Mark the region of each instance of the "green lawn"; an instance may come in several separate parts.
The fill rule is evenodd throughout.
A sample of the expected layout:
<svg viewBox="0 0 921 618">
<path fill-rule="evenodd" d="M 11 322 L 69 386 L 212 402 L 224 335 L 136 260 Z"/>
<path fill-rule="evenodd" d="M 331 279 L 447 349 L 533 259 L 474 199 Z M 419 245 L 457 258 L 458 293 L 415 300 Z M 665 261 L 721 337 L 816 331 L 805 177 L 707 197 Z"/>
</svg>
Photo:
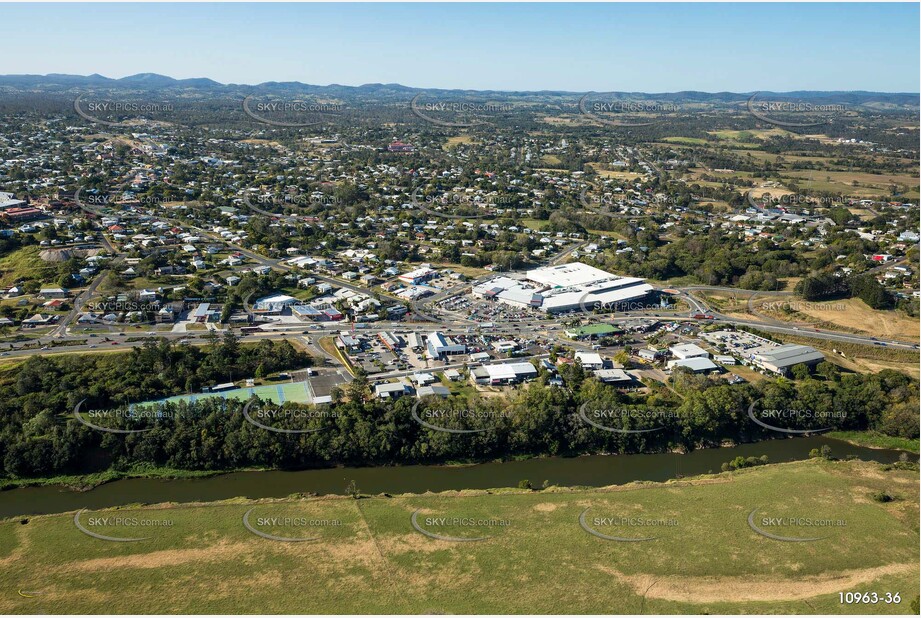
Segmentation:
<svg viewBox="0 0 921 618">
<path fill-rule="evenodd" d="M 138 507 L 82 515 L 81 524 L 96 533 L 116 537 L 148 537 L 140 542 L 120 543 L 94 539 L 75 528 L 72 513 L 0 523 L 0 607 L 2 613 L 355 613 L 907 613 L 918 592 L 918 472 L 887 470 L 875 463 L 813 461 L 772 465 L 700 479 L 593 490 L 552 489 L 540 492 L 512 490 L 366 498 L 305 498 L 252 502 L 239 499 L 221 503 Z M 755 533 L 747 523 L 753 509 L 761 526 L 765 517 L 803 517 L 827 519 L 843 524 L 817 530 L 794 526 L 770 527 L 772 533 L 788 536 L 825 536 L 817 542 L 780 542 Z M 901 605 L 840 605 L 838 591 L 900 592 Z M 656 537 L 644 542 L 610 541 L 591 535 L 580 526 L 579 517 L 588 508 L 587 523 L 601 533 L 621 537 Z M 673 523 L 669 526 L 608 525 L 594 518 L 629 517 Z M 92 517 L 116 516 L 146 520 L 147 526 L 91 525 Z M 243 527 L 243 515 L 252 508 L 249 523 L 261 533 L 291 538 L 317 538 L 308 542 L 281 542 L 259 537 Z M 479 542 L 453 542 L 424 536 L 410 524 L 415 510 L 422 530 L 448 537 L 487 537 Z M 476 525 L 441 525 L 440 518 L 474 518 Z M 878 503 L 870 495 L 882 489 L 898 497 L 894 502 Z M 304 525 L 277 525 L 262 518 L 285 518 Z"/>
</svg>

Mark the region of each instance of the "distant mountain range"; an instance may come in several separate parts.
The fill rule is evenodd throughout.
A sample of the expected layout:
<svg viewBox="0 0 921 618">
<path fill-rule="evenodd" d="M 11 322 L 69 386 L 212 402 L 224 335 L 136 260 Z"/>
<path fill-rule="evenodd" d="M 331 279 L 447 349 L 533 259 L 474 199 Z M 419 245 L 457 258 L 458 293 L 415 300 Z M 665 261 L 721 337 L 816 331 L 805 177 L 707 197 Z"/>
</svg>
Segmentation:
<svg viewBox="0 0 921 618">
<path fill-rule="evenodd" d="M 119 91 L 165 95 L 184 93 L 202 96 L 233 93 L 264 94 L 279 93 L 321 95 L 333 97 L 350 97 L 368 95 L 384 97 L 414 95 L 420 93 L 458 93 L 494 98 L 516 98 L 537 99 L 549 97 L 577 97 L 586 93 L 566 91 L 512 91 L 414 88 L 397 84 L 366 84 L 359 86 L 330 85 L 322 86 L 293 82 L 267 82 L 255 85 L 237 84 L 224 84 L 208 78 L 177 79 L 154 73 L 142 73 L 117 79 L 110 78 L 97 74 L 85 76 L 62 74 L 34 75 L 0 75 L 0 91 L 28 91 L 47 94 L 74 92 L 81 90 Z M 761 100 L 771 96 L 789 99 L 831 100 L 858 105 L 869 103 L 883 103 L 902 106 L 919 107 L 919 93 L 890 93 L 859 91 L 807 91 L 777 92 L 763 91 L 758 95 Z M 662 101 L 683 101 L 707 103 L 737 102 L 752 96 L 754 92 L 739 93 L 687 91 L 667 93 L 617 92 L 605 93 L 634 98 L 647 98 Z"/>
</svg>

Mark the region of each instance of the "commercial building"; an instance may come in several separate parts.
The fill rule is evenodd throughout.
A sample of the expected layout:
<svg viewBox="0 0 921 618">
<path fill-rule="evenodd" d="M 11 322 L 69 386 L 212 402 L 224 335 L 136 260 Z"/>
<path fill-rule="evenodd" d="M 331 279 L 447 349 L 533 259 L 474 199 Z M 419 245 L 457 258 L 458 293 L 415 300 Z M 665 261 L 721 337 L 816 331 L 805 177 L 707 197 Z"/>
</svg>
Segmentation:
<svg viewBox="0 0 921 618">
<path fill-rule="evenodd" d="M 632 375 L 622 369 L 600 369 L 594 372 L 595 377 L 604 383 L 620 387 L 634 386 L 635 382 Z"/>
<path fill-rule="evenodd" d="M 538 268 L 527 273 L 528 279 L 547 288 L 542 294 L 544 300 L 541 308 L 548 313 L 557 313 L 569 311 L 579 311 L 599 306 L 611 308 L 631 302 L 641 301 L 653 290 L 652 286 L 645 283 L 643 279 L 631 277 L 620 277 L 586 264 L 576 262 L 567 264 Z"/>
<path fill-rule="evenodd" d="M 285 307 L 291 306 L 299 303 L 298 299 L 288 295 L 282 294 L 278 294 L 260 298 L 254 303 L 254 311 L 270 314 L 278 314 L 282 312 Z"/>
<path fill-rule="evenodd" d="M 417 398 L 421 399 L 425 397 L 430 397 L 435 396 L 443 398 L 447 398 L 450 394 L 449 389 L 443 386 L 437 385 L 432 386 L 422 386 L 417 389 Z"/>
<path fill-rule="evenodd" d="M 207 303 L 200 303 L 193 311 L 190 317 L 191 321 L 198 323 L 203 323 L 215 321 L 219 318 L 221 311 L 217 309 L 212 308 L 211 304 Z"/>
<path fill-rule="evenodd" d="M 408 345 L 412 350 L 417 351 L 421 351 L 424 346 L 423 337 L 418 333 L 410 333 L 408 337 Z"/>
<path fill-rule="evenodd" d="M 398 382 L 375 385 L 374 390 L 375 396 L 382 399 L 387 399 L 396 398 L 411 393 L 412 389 L 409 385 Z"/>
<path fill-rule="evenodd" d="M 427 349 L 428 355 L 432 358 L 437 359 L 448 355 L 463 354 L 467 351 L 465 344 L 459 343 L 439 332 L 433 332 L 427 336 Z"/>
<path fill-rule="evenodd" d="M 548 313 L 558 313 L 587 310 L 600 306 L 613 309 L 634 302 L 642 302 L 654 288 L 642 279 L 631 277 L 620 277 L 586 264 L 578 262 L 540 268 L 527 272 L 524 281 L 505 277 L 498 277 L 475 287 L 472 292 L 475 297 L 493 299 L 513 306 L 538 308 Z"/>
<path fill-rule="evenodd" d="M 600 354 L 592 352 L 582 352 L 580 351 L 575 353 L 575 360 L 579 362 L 582 366 L 584 368 L 588 370 L 598 370 L 603 368 L 604 362 Z"/>
<path fill-rule="evenodd" d="M 381 332 L 378 336 L 383 345 L 387 347 L 389 350 L 393 351 L 403 347 L 404 343 L 400 336 L 389 332 Z"/>
<path fill-rule="evenodd" d="M 754 355 L 752 359 L 754 364 L 768 371 L 781 375 L 787 375 L 792 367 L 798 364 L 802 364 L 812 367 L 824 360 L 824 355 L 813 347 L 795 344 L 785 344 Z"/>
<path fill-rule="evenodd" d="M 363 348 L 360 339 L 351 335 L 347 332 L 340 332 L 340 333 L 337 339 L 337 346 L 351 353 L 357 353 Z"/>
<path fill-rule="evenodd" d="M 471 377 L 474 382 L 478 384 L 500 385 L 507 384 L 515 384 L 527 380 L 536 378 L 538 374 L 537 370 L 531 363 L 525 362 L 517 363 L 506 363 L 487 365 L 474 368 L 471 372 Z"/>
<path fill-rule="evenodd" d="M 684 360 L 694 358 L 709 358 L 710 354 L 702 348 L 694 344 L 682 344 L 670 348 L 669 351 L 673 357 L 680 360 Z"/>
<path fill-rule="evenodd" d="M 708 373 L 719 368 L 709 358 L 699 357 L 694 357 L 686 359 L 668 361 L 667 368 L 672 370 L 676 368 L 681 367 L 688 369 L 695 373 Z"/>
<path fill-rule="evenodd" d="M 540 307 L 544 301 L 539 292 L 539 288 L 526 282 L 502 276 L 492 279 L 473 288 L 472 294 L 476 297 L 498 301 L 514 307 Z"/>
<path fill-rule="evenodd" d="M 400 281 L 408 285 L 416 285 L 427 280 L 436 274 L 436 271 L 427 267 L 421 267 L 403 274 L 398 277 Z"/>
</svg>

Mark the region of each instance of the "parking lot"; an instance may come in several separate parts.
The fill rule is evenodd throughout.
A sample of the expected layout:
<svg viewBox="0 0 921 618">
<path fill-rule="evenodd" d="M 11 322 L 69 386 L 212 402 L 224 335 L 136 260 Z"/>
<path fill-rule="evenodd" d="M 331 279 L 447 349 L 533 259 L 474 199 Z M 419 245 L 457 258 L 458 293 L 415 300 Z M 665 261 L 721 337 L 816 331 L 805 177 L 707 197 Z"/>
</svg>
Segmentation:
<svg viewBox="0 0 921 618">
<path fill-rule="evenodd" d="M 742 331 L 717 331 L 701 334 L 702 339 L 718 346 L 723 345 L 729 353 L 743 359 L 748 359 L 756 353 L 776 347 L 777 344 L 758 336 Z"/>
<path fill-rule="evenodd" d="M 436 305 L 441 309 L 460 314 L 469 319 L 484 322 L 509 322 L 514 323 L 552 320 L 543 312 L 533 308 L 516 307 L 499 302 L 477 298 L 469 294 L 461 294 L 439 301 Z"/>
</svg>

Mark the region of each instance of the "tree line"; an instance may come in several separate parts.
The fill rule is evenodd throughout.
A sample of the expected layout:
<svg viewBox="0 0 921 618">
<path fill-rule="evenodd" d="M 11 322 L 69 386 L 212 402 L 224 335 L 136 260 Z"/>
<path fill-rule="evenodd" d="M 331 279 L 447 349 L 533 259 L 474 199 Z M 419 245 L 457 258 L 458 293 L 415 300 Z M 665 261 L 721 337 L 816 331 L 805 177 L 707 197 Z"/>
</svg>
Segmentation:
<svg viewBox="0 0 921 618">
<path fill-rule="evenodd" d="M 645 395 L 625 393 L 602 384 L 579 366 L 560 368 L 565 387 L 549 386 L 547 373 L 503 397 L 453 396 L 445 400 L 404 397 L 392 402 L 373 398 L 364 377 L 335 390 L 333 404 L 317 407 L 215 398 L 159 405 L 156 415 L 130 418 L 122 415 L 93 419 L 93 423 L 115 429 L 146 430 L 127 434 L 103 432 L 81 423 L 73 414 L 74 405 L 85 399 L 82 410 L 116 408 L 134 401 L 149 401 L 205 384 L 267 372 L 303 367 L 310 361 L 286 343 L 265 342 L 246 348 L 227 338 L 203 350 L 159 342 L 110 359 L 88 357 L 33 358 L 0 378 L 5 398 L 0 404 L 0 456 L 5 477 L 29 478 L 127 468 L 142 464 L 188 470 L 228 470 L 244 467 L 299 468 L 338 465 L 377 465 L 484 461 L 498 458 L 609 453 L 652 453 L 690 450 L 788 436 L 754 422 L 749 413 L 751 406 L 758 419 L 781 429 L 875 430 L 893 436 L 918 438 L 918 382 L 890 369 L 871 375 L 833 373 L 794 381 L 782 379 L 740 385 L 677 371 L 671 390 L 653 388 Z M 275 432 L 264 427 L 300 430 L 296 433 Z"/>
</svg>

